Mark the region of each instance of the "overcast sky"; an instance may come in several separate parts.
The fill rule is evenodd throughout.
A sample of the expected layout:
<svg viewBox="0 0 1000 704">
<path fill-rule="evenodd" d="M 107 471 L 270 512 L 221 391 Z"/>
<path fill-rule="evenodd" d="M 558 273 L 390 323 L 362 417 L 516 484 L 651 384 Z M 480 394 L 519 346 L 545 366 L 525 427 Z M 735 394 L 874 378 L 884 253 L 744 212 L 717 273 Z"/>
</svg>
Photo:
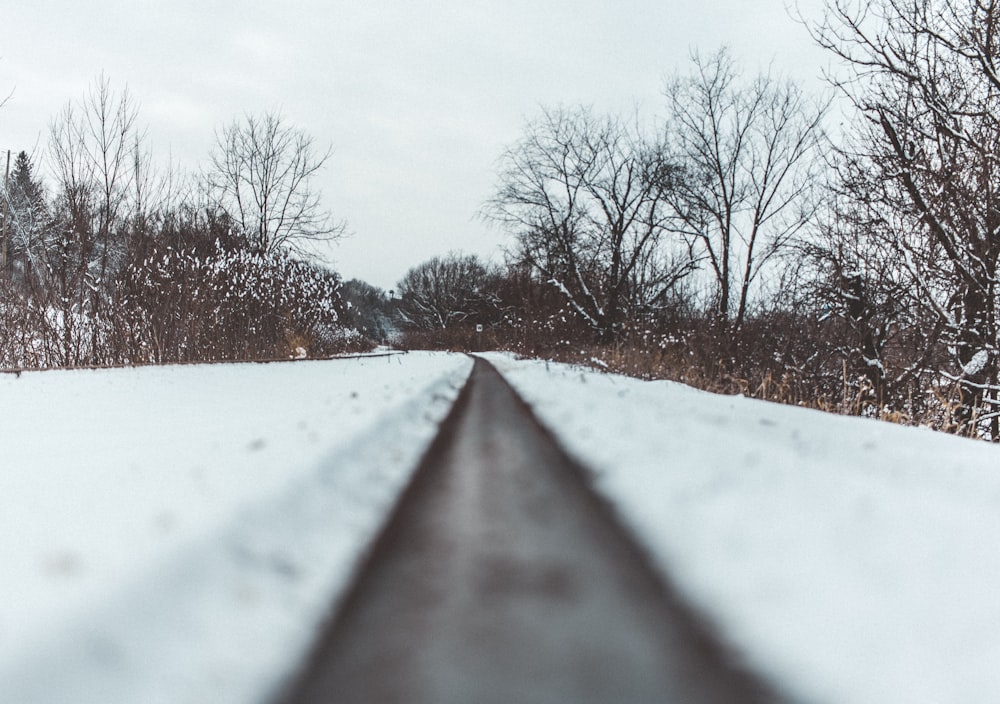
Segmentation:
<svg viewBox="0 0 1000 704">
<path fill-rule="evenodd" d="M 26 150 L 42 161 L 50 121 L 67 102 L 78 100 L 103 71 L 116 91 L 127 86 L 137 101 L 155 155 L 195 171 L 211 149 L 216 128 L 245 113 L 279 109 L 287 120 L 334 150 L 319 183 L 327 207 L 346 220 L 353 235 L 332 249 L 332 264 L 346 278 L 361 278 L 391 289 L 411 265 L 452 250 L 490 255 L 506 241 L 502 232 L 479 221 L 477 212 L 494 187 L 496 159 L 542 106 L 587 104 L 610 112 L 638 108 L 649 117 L 662 113 L 664 77 L 687 67 L 692 49 L 710 52 L 726 43 L 751 72 L 769 66 L 817 89 L 826 57 L 813 46 L 804 28 L 790 19 L 785 0 L 355 0 L 242 0 L 119 0 L 85 3 L 78 0 L 35 0 L 6 4 L 0 58 L 0 92 L 15 91 L 0 113 L 0 149 Z M 815 16 L 823 0 L 798 0 L 803 15 Z"/>
</svg>

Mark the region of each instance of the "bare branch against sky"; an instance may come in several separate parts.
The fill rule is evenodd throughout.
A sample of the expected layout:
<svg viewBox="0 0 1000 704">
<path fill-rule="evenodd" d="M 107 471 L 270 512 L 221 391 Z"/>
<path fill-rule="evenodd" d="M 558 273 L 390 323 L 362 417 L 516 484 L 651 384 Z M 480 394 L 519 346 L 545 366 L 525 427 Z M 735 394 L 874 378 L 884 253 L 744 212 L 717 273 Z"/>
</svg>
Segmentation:
<svg viewBox="0 0 1000 704">
<path fill-rule="evenodd" d="M 333 144 L 333 153 L 317 183 L 326 207 L 355 234 L 332 249 L 331 257 L 346 278 L 359 277 L 389 289 L 412 264 L 453 249 L 491 255 L 502 237 L 475 217 L 492 188 L 497 157 L 542 105 L 591 105 L 600 110 L 629 111 L 637 104 L 647 113 L 661 116 L 663 78 L 688 62 L 691 49 L 713 50 L 726 43 L 751 71 L 765 65 L 817 86 L 825 58 L 785 8 L 790 0 L 730 1 L 576 0 L 473 2 L 454 0 L 385 0 L 369 3 L 310 0 L 235 5 L 221 0 L 176 0 L 168 4 L 114 0 L 103 3 L 101 12 L 71 0 L 34 0 L 5 8 L 5 38 L 0 61 L 0 96 L 17 90 L 0 112 L 0 149 L 26 150 L 39 160 L 48 124 L 66 102 L 79 98 L 102 72 L 120 89 L 126 86 L 135 97 L 156 157 L 195 170 L 207 160 L 217 128 L 248 112 L 278 111 L 321 144 Z M 815 17 L 820 0 L 798 0 L 804 17 Z"/>
</svg>

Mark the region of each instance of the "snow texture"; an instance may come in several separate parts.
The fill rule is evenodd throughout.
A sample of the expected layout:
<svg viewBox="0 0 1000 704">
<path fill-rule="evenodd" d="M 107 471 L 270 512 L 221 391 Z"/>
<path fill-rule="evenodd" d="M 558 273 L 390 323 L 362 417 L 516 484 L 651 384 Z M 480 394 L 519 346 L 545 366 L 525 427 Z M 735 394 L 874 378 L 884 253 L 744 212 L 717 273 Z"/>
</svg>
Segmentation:
<svg viewBox="0 0 1000 704">
<path fill-rule="evenodd" d="M 471 367 L 466 357 L 414 353 L 394 357 L 271 365 L 226 365 L 0 375 L 0 536 L 0 703 L 267 703 L 299 662 L 444 417 Z M 488 355 L 572 453 L 592 471 L 593 480 L 656 563 L 748 662 L 802 702 L 859 704 L 992 703 L 1000 689 L 1000 454 L 998 447 L 920 430 L 701 392 L 670 382 L 645 382 L 573 367 Z"/>
<path fill-rule="evenodd" d="M 471 368 L 468 357 L 451 355 L 409 354 L 392 357 L 269 365 L 226 365 L 35 373 L 0 376 L 0 444 L 4 463 L 0 480 L 0 698 L 1 702 L 100 704 L 267 702 L 309 648 L 311 639 L 418 462 Z"/>
<path fill-rule="evenodd" d="M 982 371 L 986 366 L 989 361 L 989 352 L 985 350 L 981 350 L 976 352 L 963 369 L 963 374 L 966 376 L 974 376 Z"/>
<path fill-rule="evenodd" d="M 572 453 L 592 470 L 594 485 L 611 503 L 654 560 L 744 659 L 803 702 L 855 704 L 987 703 L 997 701 L 1000 686 L 1000 462 L 1000 447 L 870 420 L 840 417 L 737 397 L 711 395 L 669 382 L 645 382 L 571 367 L 488 356 Z"/>
</svg>

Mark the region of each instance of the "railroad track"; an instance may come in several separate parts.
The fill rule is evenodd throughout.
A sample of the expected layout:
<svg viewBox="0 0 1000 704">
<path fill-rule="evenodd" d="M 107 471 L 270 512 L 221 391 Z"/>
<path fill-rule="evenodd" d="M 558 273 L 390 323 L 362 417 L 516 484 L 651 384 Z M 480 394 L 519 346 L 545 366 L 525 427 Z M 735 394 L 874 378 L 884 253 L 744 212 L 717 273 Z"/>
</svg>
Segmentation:
<svg viewBox="0 0 1000 704">
<path fill-rule="evenodd" d="M 477 358 L 472 375 L 330 623 L 318 639 L 310 659 L 279 700 L 283 704 L 349 702 L 504 702 L 750 703 L 783 701 L 776 691 L 739 664 L 704 623 L 658 575 L 607 506 L 588 486 L 585 472 L 563 452 L 516 394 L 487 362 Z"/>
</svg>

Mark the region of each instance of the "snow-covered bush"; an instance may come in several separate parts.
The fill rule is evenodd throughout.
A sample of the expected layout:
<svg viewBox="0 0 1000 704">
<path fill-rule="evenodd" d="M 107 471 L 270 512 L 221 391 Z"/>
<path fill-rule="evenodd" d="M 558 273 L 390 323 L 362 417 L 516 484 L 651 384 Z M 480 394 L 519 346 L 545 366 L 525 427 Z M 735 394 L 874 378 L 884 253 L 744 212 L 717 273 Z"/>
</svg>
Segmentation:
<svg viewBox="0 0 1000 704">
<path fill-rule="evenodd" d="M 144 361 L 177 361 L 211 359 L 251 359 L 325 355 L 365 345 L 343 327 L 339 278 L 336 274 L 282 252 L 264 253 L 242 248 L 229 249 L 219 244 L 205 255 L 193 248 L 161 248 L 128 270 L 122 280 L 119 313 L 132 354 Z"/>
</svg>

